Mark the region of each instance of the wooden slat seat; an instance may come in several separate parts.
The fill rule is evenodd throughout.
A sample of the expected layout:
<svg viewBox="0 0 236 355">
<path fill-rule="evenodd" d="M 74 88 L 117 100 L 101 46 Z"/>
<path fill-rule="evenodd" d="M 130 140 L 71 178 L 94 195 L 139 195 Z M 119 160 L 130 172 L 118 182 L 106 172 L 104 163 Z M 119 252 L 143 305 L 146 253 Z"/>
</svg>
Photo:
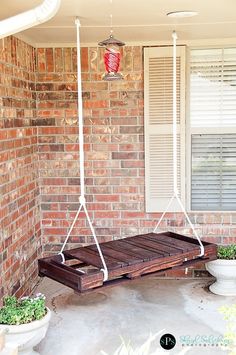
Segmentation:
<svg viewBox="0 0 236 355">
<path fill-rule="evenodd" d="M 88 247 L 83 247 L 85 248 L 78 248 L 70 250 L 65 250 L 64 254 L 66 258 L 70 259 L 74 258 L 82 261 L 94 266 L 98 268 L 102 268 L 103 266 L 99 255 L 97 250 L 92 250 L 92 249 Z M 114 259 L 110 257 L 105 255 L 104 258 L 106 263 L 109 268 L 118 268 L 125 264 L 125 263 Z"/>
<path fill-rule="evenodd" d="M 79 292 L 84 292 L 106 286 L 123 282 L 127 280 L 172 268 L 184 267 L 199 262 L 212 260 L 216 259 L 217 246 L 213 243 L 203 242 L 205 253 L 203 257 L 199 257 L 200 249 L 198 241 L 195 239 L 170 232 L 162 233 L 150 233 L 102 243 L 100 245 L 108 270 L 109 281 L 103 282 L 103 273 L 101 270 L 103 267 L 96 245 L 87 246 L 64 251 L 65 259 L 73 263 L 73 259 L 76 259 L 81 268 L 77 269 L 61 263 L 61 258 L 57 255 L 45 258 L 39 259 L 39 275 L 49 277 L 70 287 Z"/>
</svg>

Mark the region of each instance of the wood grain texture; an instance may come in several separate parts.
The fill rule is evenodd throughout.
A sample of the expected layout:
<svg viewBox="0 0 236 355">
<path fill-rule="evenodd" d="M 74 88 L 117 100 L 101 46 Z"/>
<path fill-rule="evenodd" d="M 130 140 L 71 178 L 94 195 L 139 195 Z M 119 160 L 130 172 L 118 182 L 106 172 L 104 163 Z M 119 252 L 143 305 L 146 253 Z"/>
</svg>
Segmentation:
<svg viewBox="0 0 236 355">
<path fill-rule="evenodd" d="M 115 285 L 128 280 L 171 269 L 186 267 L 202 262 L 216 259 L 217 245 L 211 243 L 203 242 L 205 249 L 205 253 L 203 257 L 199 257 L 200 251 L 199 242 L 195 239 L 169 232 L 163 233 L 150 233 L 104 243 L 101 243 L 101 249 L 108 268 L 109 278 L 105 283 L 103 280 L 102 263 L 96 245 L 89 246 L 65 251 L 64 254 L 66 260 L 76 259 L 82 264 L 77 264 L 81 269 L 75 269 L 74 266 L 66 265 L 61 263 L 62 259 L 57 255 L 39 260 L 39 275 L 51 278 L 73 289 L 77 292 L 82 293 L 110 285 Z"/>
</svg>

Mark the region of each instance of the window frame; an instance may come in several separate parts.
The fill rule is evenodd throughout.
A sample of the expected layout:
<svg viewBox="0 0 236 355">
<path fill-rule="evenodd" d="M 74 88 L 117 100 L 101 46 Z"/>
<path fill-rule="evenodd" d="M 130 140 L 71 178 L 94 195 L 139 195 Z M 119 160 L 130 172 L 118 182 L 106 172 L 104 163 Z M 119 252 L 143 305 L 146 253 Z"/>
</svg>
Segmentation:
<svg viewBox="0 0 236 355">
<path fill-rule="evenodd" d="M 193 210 L 191 207 L 191 203 L 192 193 L 191 189 L 192 175 L 192 135 L 195 134 L 230 134 L 228 133 L 236 134 L 236 127 L 219 128 L 217 127 L 209 128 L 191 127 L 190 116 L 191 109 L 190 104 L 190 99 L 191 95 L 190 86 L 191 70 L 190 72 L 191 64 L 191 51 L 194 50 L 215 49 L 219 49 L 236 48 L 236 44 L 226 45 L 216 45 L 210 46 L 187 46 L 186 49 L 186 104 L 185 129 L 186 135 L 185 139 L 186 145 L 185 165 L 186 171 L 186 182 L 185 191 L 186 201 L 185 199 L 186 208 L 188 211 L 196 213 L 236 213 L 236 205 L 234 210 L 208 210 L 210 209 L 202 210 Z"/>
</svg>

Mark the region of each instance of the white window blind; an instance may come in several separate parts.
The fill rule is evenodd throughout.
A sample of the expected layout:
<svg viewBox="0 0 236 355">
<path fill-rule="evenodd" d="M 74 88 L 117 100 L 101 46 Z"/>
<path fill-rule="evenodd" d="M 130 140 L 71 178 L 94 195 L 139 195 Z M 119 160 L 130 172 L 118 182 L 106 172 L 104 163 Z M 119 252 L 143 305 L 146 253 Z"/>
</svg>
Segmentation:
<svg viewBox="0 0 236 355">
<path fill-rule="evenodd" d="M 191 85 L 190 89 L 191 93 L 191 127 L 236 127 L 236 48 L 229 48 L 225 49 L 191 50 Z"/>
<path fill-rule="evenodd" d="M 191 50 L 190 80 L 190 118 L 191 152 L 192 156 L 191 163 L 191 208 L 194 210 L 212 210 L 223 211 L 236 209 L 236 48 L 231 48 L 221 49 Z"/>
<path fill-rule="evenodd" d="M 172 47 L 157 47 L 155 48 L 145 48 L 144 53 L 144 96 L 145 118 L 145 176 L 146 208 L 147 212 L 163 211 L 173 193 L 173 156 L 172 133 L 173 107 L 173 70 Z M 178 140 L 178 187 L 181 194 L 182 200 L 184 200 L 185 170 L 185 46 L 177 47 L 177 118 Z M 172 204 L 172 210 L 179 210 L 179 206 Z"/>
<path fill-rule="evenodd" d="M 197 210 L 202 210 L 204 209 L 225 211 L 226 210 L 234 210 L 236 205 L 236 134 L 212 135 L 202 134 L 204 135 L 192 135 L 192 209 Z"/>
</svg>

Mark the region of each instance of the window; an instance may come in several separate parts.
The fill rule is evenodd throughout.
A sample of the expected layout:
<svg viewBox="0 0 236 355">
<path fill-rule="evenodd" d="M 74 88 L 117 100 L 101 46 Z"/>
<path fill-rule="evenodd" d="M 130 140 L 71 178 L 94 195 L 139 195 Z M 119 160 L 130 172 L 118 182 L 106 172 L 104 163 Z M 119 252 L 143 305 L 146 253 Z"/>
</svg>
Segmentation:
<svg viewBox="0 0 236 355">
<path fill-rule="evenodd" d="M 177 100 L 178 138 L 178 186 L 182 202 L 187 196 L 188 208 L 194 210 L 223 211 L 236 210 L 236 48 L 202 49 L 196 49 L 190 50 L 189 63 L 189 85 L 186 86 L 185 67 L 185 46 L 177 46 Z M 153 47 L 144 49 L 144 105 L 145 127 L 145 186 L 146 212 L 156 212 L 163 211 L 173 193 L 172 128 L 172 46 L 170 47 Z M 188 91 L 188 98 L 189 113 L 185 118 L 185 105 L 186 87 Z M 172 211 L 178 211 L 177 205 L 172 204 Z"/>
<path fill-rule="evenodd" d="M 236 48 L 228 48 L 224 49 L 192 50 L 190 58 L 190 124 L 191 146 L 191 210 L 208 210 L 223 211 L 236 209 Z"/>
</svg>

